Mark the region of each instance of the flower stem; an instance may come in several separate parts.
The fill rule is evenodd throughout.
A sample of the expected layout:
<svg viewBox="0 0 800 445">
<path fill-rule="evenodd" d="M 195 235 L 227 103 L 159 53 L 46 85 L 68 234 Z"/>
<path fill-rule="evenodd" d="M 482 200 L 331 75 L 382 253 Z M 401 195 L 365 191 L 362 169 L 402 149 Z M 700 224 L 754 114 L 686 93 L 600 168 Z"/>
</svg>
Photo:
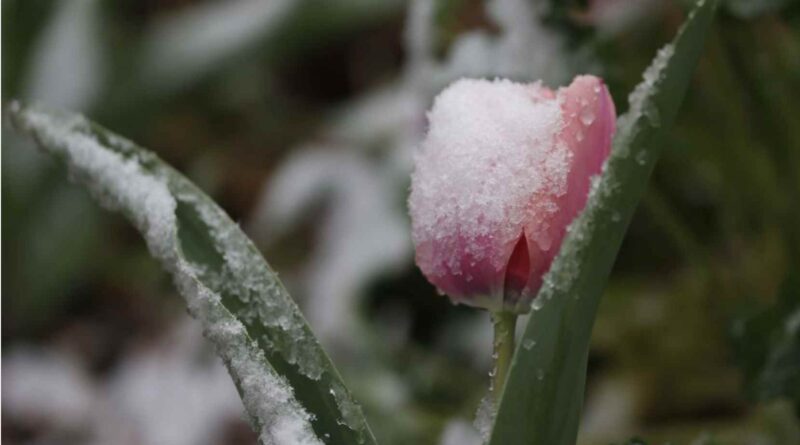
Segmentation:
<svg viewBox="0 0 800 445">
<path fill-rule="evenodd" d="M 499 405 L 500 400 L 515 348 L 515 330 L 517 314 L 511 312 L 501 311 L 491 313 L 494 330 L 493 355 L 495 362 L 492 378 L 491 389 L 494 397 L 495 407 Z"/>
</svg>

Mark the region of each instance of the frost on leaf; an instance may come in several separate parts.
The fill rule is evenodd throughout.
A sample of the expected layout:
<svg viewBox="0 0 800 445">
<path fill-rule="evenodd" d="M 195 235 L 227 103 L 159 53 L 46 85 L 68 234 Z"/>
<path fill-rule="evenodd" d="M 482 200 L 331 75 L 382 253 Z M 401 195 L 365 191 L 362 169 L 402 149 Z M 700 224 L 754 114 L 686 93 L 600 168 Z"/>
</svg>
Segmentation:
<svg viewBox="0 0 800 445">
<path fill-rule="evenodd" d="M 660 81 L 668 64 L 674 53 L 674 48 L 672 44 L 668 44 L 659 50 L 648 68 L 644 71 L 642 80 L 628 96 L 629 108 L 627 112 L 619 118 L 618 125 L 621 133 L 627 134 L 639 119 L 646 118 L 654 128 L 661 125 L 660 113 L 652 98 L 658 91 Z M 624 157 L 628 155 L 630 144 L 623 144 L 626 151 L 620 154 Z"/>
<path fill-rule="evenodd" d="M 202 323 L 205 336 L 212 341 L 237 385 L 250 418 L 264 444 L 279 445 L 316 445 L 322 443 L 315 435 L 311 425 L 312 416 L 299 404 L 286 380 L 277 374 L 248 332 L 248 326 L 257 323 L 272 327 L 274 351 L 299 368 L 301 373 L 311 379 L 318 379 L 324 370 L 324 355 L 306 328 L 302 317 L 256 251 L 223 212 L 185 180 L 151 154 L 138 148 L 131 142 L 98 128 L 80 116 L 47 112 L 35 107 L 26 108 L 14 102 L 8 109 L 14 124 L 35 137 L 43 149 L 65 160 L 69 168 L 71 178 L 87 186 L 94 197 L 107 208 L 123 212 L 144 236 L 151 252 L 173 276 L 191 314 Z M 179 203 L 183 205 L 189 204 L 210 230 L 210 245 L 222 258 L 221 262 L 189 262 L 180 244 L 178 212 Z M 240 298 L 243 304 L 237 314 L 231 313 L 221 300 L 232 295 Z"/>
</svg>

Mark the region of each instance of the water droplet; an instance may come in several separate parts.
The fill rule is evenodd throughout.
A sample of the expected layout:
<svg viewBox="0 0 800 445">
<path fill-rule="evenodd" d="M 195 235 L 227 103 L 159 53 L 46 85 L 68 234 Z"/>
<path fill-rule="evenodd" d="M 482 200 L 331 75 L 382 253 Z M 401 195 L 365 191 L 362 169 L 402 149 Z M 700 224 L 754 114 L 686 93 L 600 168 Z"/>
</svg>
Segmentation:
<svg viewBox="0 0 800 445">
<path fill-rule="evenodd" d="M 543 303 L 540 298 L 535 298 L 532 303 L 532 309 L 535 311 L 537 311 L 541 309 L 543 305 Z"/>
<path fill-rule="evenodd" d="M 527 339 L 523 341 L 523 346 L 526 350 L 530 350 L 536 345 L 536 341 L 532 339 Z"/>
<path fill-rule="evenodd" d="M 647 152 L 646 150 L 642 150 L 636 155 L 635 159 L 638 164 L 644 166 L 647 162 Z"/>
<path fill-rule="evenodd" d="M 537 368 L 537 373 L 536 378 L 539 380 L 543 380 L 545 373 L 543 369 L 539 368 L 538 370 Z"/>
<path fill-rule="evenodd" d="M 584 140 L 584 135 L 582 131 L 578 131 L 576 135 L 576 140 L 580 142 Z"/>
<path fill-rule="evenodd" d="M 590 107 L 586 107 L 581 110 L 580 119 L 583 124 L 587 126 L 591 125 L 594 122 L 595 118 L 594 110 Z"/>
<path fill-rule="evenodd" d="M 660 114 L 658 109 L 656 105 L 649 101 L 645 106 L 643 111 L 645 115 L 654 127 L 660 127 Z"/>
</svg>

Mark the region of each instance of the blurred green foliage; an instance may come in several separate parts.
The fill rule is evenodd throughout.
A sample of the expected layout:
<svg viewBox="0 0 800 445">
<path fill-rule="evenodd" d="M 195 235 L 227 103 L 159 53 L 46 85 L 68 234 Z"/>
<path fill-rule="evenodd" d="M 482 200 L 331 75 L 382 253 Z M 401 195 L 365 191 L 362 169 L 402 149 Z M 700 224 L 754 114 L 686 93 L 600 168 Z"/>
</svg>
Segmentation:
<svg viewBox="0 0 800 445">
<path fill-rule="evenodd" d="M 730 0 L 721 12 L 673 132 L 620 253 L 594 329 L 588 385 L 587 425 L 592 417 L 592 400 L 609 392 L 607 430 L 586 431 L 581 444 L 606 444 L 639 434 L 651 443 L 690 443 L 707 430 L 721 444 L 767 443 L 793 445 L 800 442 L 797 411 L 785 403 L 788 396 L 797 399 L 798 337 L 796 326 L 800 261 L 800 102 L 800 2 L 793 0 Z M 153 150 L 200 185 L 237 220 L 245 220 L 253 210 L 263 181 L 271 176 L 298 144 L 317 140 L 328 117 L 374 89 L 401 78 L 406 55 L 402 45 L 405 3 L 353 0 L 317 9 L 306 0 L 268 33 L 234 51 L 206 70 L 162 90 L 148 89 L 140 63 L 142 51 L 157 26 L 208 1 L 134 0 L 100 3 L 102 61 L 105 73 L 98 96 L 85 110 L 95 120 Z M 83 192 L 66 184 L 63 173 L 4 131 L 2 156 L 3 240 L 3 344 L 62 341 L 78 325 L 99 329 L 87 353 L 92 369 L 106 370 L 132 345 L 183 313 L 167 282 L 134 232 L 120 218 L 98 211 Z M 457 339 L 472 339 L 483 314 L 450 305 L 435 293 L 409 262 L 404 271 L 376 277 L 362 303 L 369 349 L 336 358 L 383 444 L 436 444 L 444 424 L 454 416 L 470 419 L 487 385 L 486 369 L 472 355 L 488 355 L 477 342 L 454 348 Z M 571 50 L 587 55 L 575 70 L 602 73 L 620 110 L 658 46 L 671 38 L 683 18 L 685 1 L 658 1 L 654 11 L 613 34 L 602 33 L 584 18 L 588 1 L 552 2 L 548 24 L 567 36 Z M 43 33 L 58 2 L 42 0 L 2 0 L 3 99 L 29 95 L 30 70 Z M 444 55 L 462 30 L 489 28 L 481 1 L 441 0 L 437 17 L 437 46 Z M 267 258 L 284 274 L 308 249 L 269 249 Z M 279 245 L 314 246 L 315 216 Z M 613 400 L 628 408 L 614 415 Z"/>
<path fill-rule="evenodd" d="M 737 358 L 744 372 L 747 393 L 754 400 L 765 401 L 783 397 L 789 398 L 794 404 L 796 410 L 800 415 L 800 301 L 797 297 L 800 290 L 796 276 L 791 276 L 782 287 L 778 301 L 771 306 L 734 320 L 731 329 L 731 334 Z"/>
</svg>

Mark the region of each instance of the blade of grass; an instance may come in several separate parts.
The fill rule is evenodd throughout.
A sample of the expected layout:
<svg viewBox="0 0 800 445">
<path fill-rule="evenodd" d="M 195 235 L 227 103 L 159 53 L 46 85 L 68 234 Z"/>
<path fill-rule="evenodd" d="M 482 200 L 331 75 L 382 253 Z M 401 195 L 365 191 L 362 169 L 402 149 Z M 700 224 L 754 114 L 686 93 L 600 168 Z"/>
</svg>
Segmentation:
<svg viewBox="0 0 800 445">
<path fill-rule="evenodd" d="M 173 276 L 176 286 L 186 300 L 189 312 L 203 324 L 204 333 L 213 343 L 229 370 L 262 443 L 279 445 L 314 444 L 374 444 L 375 440 L 364 419 L 360 408 L 344 385 L 337 371 L 318 343 L 293 300 L 255 247 L 237 225 L 208 197 L 187 179 L 150 152 L 78 115 L 13 102 L 6 110 L 14 127 L 34 138 L 42 149 L 65 162 L 73 179 L 85 186 L 103 206 L 123 213 L 142 233 L 151 252 Z"/>
<path fill-rule="evenodd" d="M 660 151 L 659 138 L 672 124 L 702 50 L 704 40 L 717 6 L 717 0 L 699 1 L 673 42 L 662 49 L 644 75 L 644 81 L 630 94 L 630 110 L 620 118 L 612 152 L 602 176 L 594 182 L 586 209 L 570 227 L 570 231 L 533 305 L 533 311 L 517 348 L 502 396 L 490 441 L 490 445 L 573 445 L 576 440 L 583 399 L 590 337 L 599 301 L 628 224 L 643 193 Z"/>
</svg>

